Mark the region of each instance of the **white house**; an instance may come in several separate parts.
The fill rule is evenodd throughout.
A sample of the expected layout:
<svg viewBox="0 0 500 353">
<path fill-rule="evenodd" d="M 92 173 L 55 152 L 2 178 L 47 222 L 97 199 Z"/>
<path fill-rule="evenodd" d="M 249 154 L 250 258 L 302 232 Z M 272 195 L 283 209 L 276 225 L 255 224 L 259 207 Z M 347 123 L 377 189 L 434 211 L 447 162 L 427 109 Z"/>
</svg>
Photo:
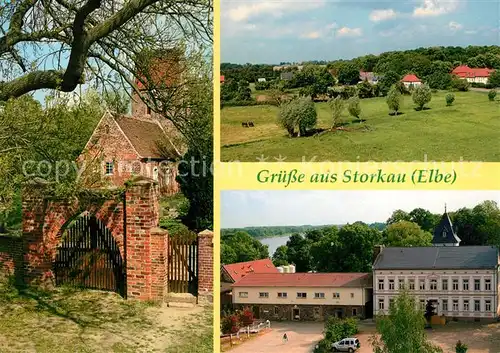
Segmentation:
<svg viewBox="0 0 500 353">
<path fill-rule="evenodd" d="M 422 85 L 422 82 L 416 75 L 412 74 L 408 74 L 404 76 L 401 81 L 404 85 L 404 86 L 408 88 L 411 87 L 416 87 Z"/>
<path fill-rule="evenodd" d="M 258 78 L 258 82 L 266 82 L 266 78 Z"/>
<path fill-rule="evenodd" d="M 435 232 L 432 247 L 378 247 L 373 267 L 373 309 L 374 315 L 387 313 L 390 306 L 400 289 L 407 288 L 417 297 L 420 306 L 423 311 L 428 301 L 433 301 L 437 314 L 451 319 L 491 321 L 499 319 L 499 253 L 498 248 L 491 246 L 457 246 L 457 238 L 451 227 L 452 237 L 449 232 L 451 223 L 447 214 L 445 214 Z M 445 228 L 447 236 L 442 236 Z M 449 239 L 450 243 L 445 243 L 444 239 Z"/>
<path fill-rule="evenodd" d="M 496 70 L 485 68 L 471 68 L 465 65 L 462 65 L 457 67 L 452 71 L 452 75 L 454 75 L 458 77 L 466 80 L 471 83 L 479 83 L 488 84 L 490 75 Z"/>
</svg>

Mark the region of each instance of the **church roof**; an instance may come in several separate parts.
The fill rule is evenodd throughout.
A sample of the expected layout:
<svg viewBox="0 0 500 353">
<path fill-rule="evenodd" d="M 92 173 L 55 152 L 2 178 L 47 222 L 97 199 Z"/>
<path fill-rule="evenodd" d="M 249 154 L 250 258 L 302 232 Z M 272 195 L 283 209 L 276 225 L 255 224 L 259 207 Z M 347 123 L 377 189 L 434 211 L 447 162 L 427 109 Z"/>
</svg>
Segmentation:
<svg viewBox="0 0 500 353">
<path fill-rule="evenodd" d="M 442 217 L 439 224 L 435 229 L 432 244 L 449 244 L 460 243 L 461 239 L 457 236 L 453 228 L 451 220 L 446 211 Z"/>
</svg>

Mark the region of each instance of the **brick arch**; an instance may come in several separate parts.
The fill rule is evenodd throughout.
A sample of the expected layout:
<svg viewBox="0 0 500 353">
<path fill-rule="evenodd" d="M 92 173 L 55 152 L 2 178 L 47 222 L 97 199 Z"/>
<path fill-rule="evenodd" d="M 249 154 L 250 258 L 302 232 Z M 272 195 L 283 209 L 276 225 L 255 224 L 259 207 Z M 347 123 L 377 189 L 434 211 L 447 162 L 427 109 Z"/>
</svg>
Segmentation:
<svg viewBox="0 0 500 353">
<path fill-rule="evenodd" d="M 77 216 L 86 211 L 93 214 L 110 229 L 114 239 L 119 244 L 120 252 L 126 264 L 126 297 L 148 300 L 162 298 L 166 281 L 165 277 L 167 264 L 166 253 L 168 242 L 167 232 L 157 228 L 159 217 L 158 184 L 151 179 L 139 178 L 127 186 L 122 198 L 114 198 L 92 201 L 76 198 L 67 200 L 53 199 L 43 196 L 46 184 L 37 182 L 37 193 L 31 193 L 27 187 L 23 192 L 23 235 L 25 243 L 24 260 L 24 281 L 29 284 L 54 285 L 53 263 L 56 255 L 57 246 L 65 229 Z"/>
</svg>

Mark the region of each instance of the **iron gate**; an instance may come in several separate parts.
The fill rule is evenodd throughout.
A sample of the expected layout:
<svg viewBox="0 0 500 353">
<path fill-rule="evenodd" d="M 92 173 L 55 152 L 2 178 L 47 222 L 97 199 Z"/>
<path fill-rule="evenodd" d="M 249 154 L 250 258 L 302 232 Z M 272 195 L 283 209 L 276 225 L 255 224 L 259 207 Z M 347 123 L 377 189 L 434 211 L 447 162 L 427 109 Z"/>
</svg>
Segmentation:
<svg viewBox="0 0 500 353">
<path fill-rule="evenodd" d="M 198 242 L 196 237 L 172 237 L 169 238 L 168 255 L 168 291 L 174 293 L 190 293 L 197 296 L 198 292 Z"/>
<path fill-rule="evenodd" d="M 54 267 L 56 285 L 68 284 L 81 287 L 118 292 L 121 296 L 125 296 L 125 276 L 123 262 L 119 248 L 110 231 L 102 222 L 92 215 L 84 213 L 66 229 L 63 234 L 61 243 L 58 247 Z"/>
</svg>

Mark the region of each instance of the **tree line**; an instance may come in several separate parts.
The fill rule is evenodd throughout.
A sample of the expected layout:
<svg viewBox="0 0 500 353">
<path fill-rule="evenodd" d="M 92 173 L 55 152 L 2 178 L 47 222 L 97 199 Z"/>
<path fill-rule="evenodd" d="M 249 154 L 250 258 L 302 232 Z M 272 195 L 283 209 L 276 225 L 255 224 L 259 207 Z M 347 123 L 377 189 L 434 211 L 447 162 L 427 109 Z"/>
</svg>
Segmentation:
<svg viewBox="0 0 500 353">
<path fill-rule="evenodd" d="M 307 230 L 302 234 L 296 233 L 291 236 L 285 245 L 279 246 L 271 258 L 276 266 L 294 264 L 298 272 L 316 271 L 321 272 L 370 272 L 373 261 L 373 250 L 375 245 L 396 246 L 406 247 L 413 246 L 432 246 L 433 231 L 440 221 L 442 215 L 433 213 L 422 208 L 416 208 L 410 212 L 395 210 L 386 222 L 383 229 L 377 224 L 371 226 L 362 222 L 357 222 L 339 227 L 335 226 L 328 226 L 318 229 Z M 485 201 L 472 208 L 462 208 L 454 212 L 449 212 L 456 234 L 461 240 L 460 246 L 475 245 L 487 245 L 500 246 L 500 209 L 494 201 Z M 221 263 L 225 264 L 266 258 L 270 256 L 267 246 L 261 243 L 244 231 L 238 230 L 234 232 L 227 232 L 221 235 Z"/>
</svg>

